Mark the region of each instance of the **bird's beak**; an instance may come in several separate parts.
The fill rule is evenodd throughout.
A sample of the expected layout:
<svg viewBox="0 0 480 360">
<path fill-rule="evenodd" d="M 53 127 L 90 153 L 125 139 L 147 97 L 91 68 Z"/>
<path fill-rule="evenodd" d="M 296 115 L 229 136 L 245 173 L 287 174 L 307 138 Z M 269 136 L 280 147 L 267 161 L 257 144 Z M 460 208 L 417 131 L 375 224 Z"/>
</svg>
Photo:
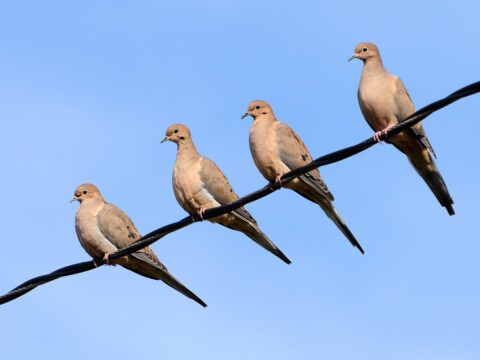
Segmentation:
<svg viewBox="0 0 480 360">
<path fill-rule="evenodd" d="M 69 202 L 70 203 L 75 202 L 73 201 L 78 201 L 78 198 L 77 197 L 73 197 Z"/>
<path fill-rule="evenodd" d="M 355 54 L 349 58 L 348 61 L 355 60 L 353 59 L 358 59 L 358 58 L 356 54 Z"/>
<path fill-rule="evenodd" d="M 242 115 L 241 119 L 243 119 L 250 115 L 249 112 L 247 112 L 243 115 Z"/>
<path fill-rule="evenodd" d="M 163 143 L 169 140 L 168 136 L 166 136 L 162 141 L 161 139 L 161 143 Z"/>
</svg>

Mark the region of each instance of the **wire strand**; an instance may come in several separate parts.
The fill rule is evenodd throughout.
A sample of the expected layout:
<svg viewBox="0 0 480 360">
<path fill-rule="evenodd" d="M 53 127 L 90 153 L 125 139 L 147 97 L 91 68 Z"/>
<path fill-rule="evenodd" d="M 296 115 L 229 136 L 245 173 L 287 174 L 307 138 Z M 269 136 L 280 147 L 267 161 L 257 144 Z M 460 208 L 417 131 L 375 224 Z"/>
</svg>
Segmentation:
<svg viewBox="0 0 480 360">
<path fill-rule="evenodd" d="M 64 277 L 92 270 L 98 266 L 105 265 L 105 260 L 101 259 L 95 259 L 96 265 L 91 261 L 74 264 L 59 269 L 48 274 L 33 278 L 21 284 L 6 294 L 0 297 L 0 304 L 4 304 L 13 300 L 46 283 Z M 421 121 L 434 112 L 460 99 L 480 92 L 480 80 L 458 90 L 446 97 L 422 108 L 397 125 L 389 129 L 388 134 L 383 133 L 379 136 L 381 141 L 390 138 Z M 368 149 L 377 143 L 371 136 L 370 138 L 352 146 L 321 156 L 310 163 L 285 174 L 280 178 L 283 185 L 297 177 L 316 168 L 334 163 L 348 158 Z M 197 215 L 192 215 L 152 231 L 134 243 L 113 253 L 109 257 L 110 261 L 117 259 L 132 253 L 152 244 L 167 235 L 189 225 L 203 220 Z M 281 184 L 268 184 L 262 188 L 243 197 L 229 204 L 206 210 L 203 216 L 204 221 L 227 213 L 245 205 L 260 199 L 280 189 Z"/>
</svg>

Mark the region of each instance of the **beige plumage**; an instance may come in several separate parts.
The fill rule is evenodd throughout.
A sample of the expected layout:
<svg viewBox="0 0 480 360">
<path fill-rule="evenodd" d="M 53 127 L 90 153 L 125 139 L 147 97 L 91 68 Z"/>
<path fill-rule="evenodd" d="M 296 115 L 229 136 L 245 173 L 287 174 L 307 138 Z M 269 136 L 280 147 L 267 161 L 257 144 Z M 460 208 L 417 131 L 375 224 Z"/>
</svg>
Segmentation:
<svg viewBox="0 0 480 360">
<path fill-rule="evenodd" d="M 104 200 L 97 187 L 91 184 L 81 184 L 75 191 L 73 200 L 79 201 L 80 205 L 76 213 L 75 224 L 76 233 L 81 244 L 88 254 L 95 259 L 103 258 L 108 263 L 109 254 L 127 246 L 140 239 L 141 236 L 130 218 L 121 210 L 114 205 L 108 203 Z M 149 246 L 129 255 L 113 261 L 113 265 L 120 265 L 140 275 L 156 280 L 161 280 L 171 287 L 205 307 L 205 303 L 170 274 L 167 269 L 158 259 Z"/>
<path fill-rule="evenodd" d="M 255 164 L 264 177 L 271 182 L 278 182 L 283 174 L 307 164 L 313 160 L 305 144 L 293 130 L 285 124 L 277 120 L 270 105 L 263 101 L 253 101 L 248 105 L 248 110 L 243 117 L 252 116 L 254 120 L 250 130 L 249 142 L 251 151 Z M 321 177 L 319 171 L 315 169 L 287 183 L 285 187 L 291 189 L 311 201 L 319 205 L 351 243 L 363 253 L 363 249 L 349 229 L 333 205 L 334 198 Z"/>
<path fill-rule="evenodd" d="M 173 124 L 166 130 L 166 136 L 162 142 L 171 141 L 177 144 L 177 154 L 173 172 L 173 187 L 175 196 L 180 205 L 189 213 L 202 215 L 206 209 L 228 204 L 239 198 L 224 175 L 214 162 L 200 155 L 193 144 L 190 131 L 185 125 Z M 210 219 L 213 223 L 218 223 L 231 229 L 242 232 L 258 244 L 288 264 L 291 262 L 260 229 L 256 221 L 245 208 L 241 207 L 229 213 Z"/>
<path fill-rule="evenodd" d="M 356 46 L 352 59 L 361 59 L 364 64 L 358 91 L 358 99 L 361 110 L 367 122 L 375 132 L 374 138 L 378 141 L 378 136 L 383 132 L 388 132 L 389 128 L 401 122 L 416 111 L 412 101 L 403 83 L 398 77 L 387 72 L 384 68 L 380 54 L 376 45 L 372 43 L 362 43 Z M 427 137 L 423 125 L 419 123 L 388 140 L 405 154 L 415 169 L 428 185 L 440 203 L 450 215 L 454 215 L 453 202 L 446 185 L 435 162 L 436 155 Z"/>
</svg>

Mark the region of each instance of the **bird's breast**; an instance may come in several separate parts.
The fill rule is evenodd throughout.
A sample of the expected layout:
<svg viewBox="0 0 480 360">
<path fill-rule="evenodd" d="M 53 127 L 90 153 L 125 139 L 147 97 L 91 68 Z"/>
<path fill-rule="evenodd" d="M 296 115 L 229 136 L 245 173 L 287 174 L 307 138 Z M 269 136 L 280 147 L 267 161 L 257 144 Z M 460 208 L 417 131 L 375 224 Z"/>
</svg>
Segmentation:
<svg viewBox="0 0 480 360">
<path fill-rule="evenodd" d="M 251 153 L 254 161 L 258 169 L 267 180 L 274 181 L 277 175 L 277 168 L 279 168 L 279 160 L 278 147 L 276 141 L 276 135 L 274 129 L 266 123 L 258 122 L 259 123 L 254 122 L 250 130 L 250 134 L 249 141 Z M 270 124 L 274 126 L 276 124 Z"/>
<path fill-rule="evenodd" d="M 85 250 L 90 256 L 95 258 L 102 257 L 107 252 L 114 252 L 116 249 L 104 236 L 101 232 L 98 226 L 97 217 L 98 212 L 101 210 L 101 207 L 80 206 L 77 212 L 75 220 L 75 227 L 78 239 Z"/>
<path fill-rule="evenodd" d="M 379 131 L 385 129 L 387 126 L 396 124 L 397 120 L 395 115 L 395 111 L 393 111 L 396 107 L 393 97 L 388 94 L 387 89 L 384 89 L 381 85 L 373 86 L 368 86 L 368 84 L 359 87 L 358 98 L 362 113 L 369 124 L 375 131 Z"/>
<path fill-rule="evenodd" d="M 200 207 L 204 207 L 204 195 L 205 191 L 200 176 L 201 157 L 199 160 L 192 162 L 180 162 L 175 165 L 173 175 L 173 184 L 175 197 L 184 210 L 190 213 L 196 213 Z"/>
</svg>

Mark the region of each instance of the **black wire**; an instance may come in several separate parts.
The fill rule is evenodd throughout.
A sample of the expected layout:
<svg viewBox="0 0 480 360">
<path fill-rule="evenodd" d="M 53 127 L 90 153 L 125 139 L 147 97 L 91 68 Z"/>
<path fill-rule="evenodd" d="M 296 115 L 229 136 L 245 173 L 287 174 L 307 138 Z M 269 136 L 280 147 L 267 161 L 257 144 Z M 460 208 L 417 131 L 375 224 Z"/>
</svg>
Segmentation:
<svg viewBox="0 0 480 360">
<path fill-rule="evenodd" d="M 390 128 L 387 134 L 381 133 L 380 139 L 385 140 L 399 133 L 424 119 L 432 113 L 460 99 L 480 92 L 480 81 L 469 85 L 455 92 L 444 98 L 422 108 L 394 127 Z M 23 283 L 0 298 L 0 304 L 6 303 L 29 292 L 38 286 L 57 279 L 95 269 L 93 260 L 75 264 L 61 268 L 51 273 L 33 278 Z M 314 160 L 310 163 L 285 174 L 281 178 L 282 185 L 303 174 L 316 168 L 340 161 L 364 151 L 377 143 L 371 136 L 370 138 L 355 145 L 325 155 Z M 202 220 L 198 215 L 192 215 L 153 231 L 143 237 L 136 242 L 111 254 L 108 260 L 115 260 L 152 244 L 170 233 Z M 268 184 L 262 188 L 239 199 L 229 204 L 206 210 L 203 216 L 203 221 L 229 212 L 266 196 L 281 188 L 281 184 Z M 105 260 L 101 259 L 94 259 L 97 266 L 105 265 Z"/>
</svg>

